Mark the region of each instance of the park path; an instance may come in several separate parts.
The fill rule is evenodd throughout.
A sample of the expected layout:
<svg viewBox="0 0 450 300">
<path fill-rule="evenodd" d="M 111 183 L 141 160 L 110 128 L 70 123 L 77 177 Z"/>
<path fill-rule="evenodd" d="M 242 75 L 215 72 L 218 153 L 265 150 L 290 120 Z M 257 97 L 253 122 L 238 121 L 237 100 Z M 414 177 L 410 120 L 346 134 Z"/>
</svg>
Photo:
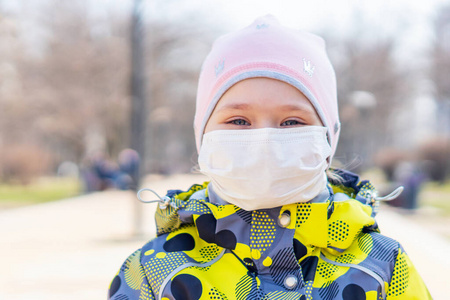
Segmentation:
<svg viewBox="0 0 450 300">
<path fill-rule="evenodd" d="M 0 300 L 40 300 L 105 299 L 109 283 L 126 257 L 141 246 L 155 234 L 153 217 L 155 204 L 144 205 L 138 202 L 133 193 L 124 191 L 106 191 L 38 205 L 7 210 L 0 212 L 0 252 L 3 266 L 0 270 Z M 450 283 L 450 262 L 449 258 L 450 243 L 439 235 L 412 222 L 392 209 L 383 207 L 377 219 L 384 234 L 398 239 L 406 249 L 428 286 L 435 299 L 447 299 Z M 178 175 L 170 177 L 150 176 L 146 181 L 145 187 L 153 188 L 160 194 L 171 188 L 187 189 L 192 183 L 201 183 L 205 178 L 200 175 Z M 144 233 L 143 237 L 137 237 L 133 234 L 134 228 L 133 216 L 137 207 L 142 212 Z"/>
</svg>

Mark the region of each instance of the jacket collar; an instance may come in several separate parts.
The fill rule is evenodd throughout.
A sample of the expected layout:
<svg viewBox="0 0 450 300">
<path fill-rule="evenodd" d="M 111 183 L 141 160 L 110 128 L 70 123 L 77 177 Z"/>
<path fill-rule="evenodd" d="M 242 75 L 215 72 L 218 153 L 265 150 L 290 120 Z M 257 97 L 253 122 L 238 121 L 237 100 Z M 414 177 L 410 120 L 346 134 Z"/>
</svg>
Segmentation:
<svg viewBox="0 0 450 300">
<path fill-rule="evenodd" d="M 339 182 L 330 182 L 329 187 L 333 194 L 325 201 L 315 201 L 287 205 L 264 211 L 271 211 L 270 215 L 279 215 L 286 211 L 296 218 L 296 223 L 292 227 L 303 244 L 312 247 L 328 248 L 340 251 L 347 249 L 364 229 L 377 230 L 377 226 L 374 217 L 375 213 L 373 199 L 374 187 L 367 181 L 360 181 L 358 176 L 346 171 L 339 170 L 338 174 L 343 179 Z M 232 204 L 226 204 L 215 195 L 208 195 L 208 181 L 201 184 L 196 184 L 190 187 L 188 191 L 170 190 L 167 195 L 171 199 L 170 204 L 165 208 L 158 207 L 155 217 L 158 235 L 174 231 L 184 224 L 195 224 L 200 216 L 209 215 L 200 219 L 209 220 L 210 228 L 206 238 L 208 242 L 216 242 L 215 236 L 225 229 L 239 226 L 243 228 L 248 225 L 242 215 L 247 215 L 251 220 L 253 212 L 246 212 Z M 205 239 L 205 234 L 199 233 L 200 237 Z M 231 247 L 227 245 L 217 245 Z M 308 222 L 303 221 L 307 218 Z"/>
</svg>

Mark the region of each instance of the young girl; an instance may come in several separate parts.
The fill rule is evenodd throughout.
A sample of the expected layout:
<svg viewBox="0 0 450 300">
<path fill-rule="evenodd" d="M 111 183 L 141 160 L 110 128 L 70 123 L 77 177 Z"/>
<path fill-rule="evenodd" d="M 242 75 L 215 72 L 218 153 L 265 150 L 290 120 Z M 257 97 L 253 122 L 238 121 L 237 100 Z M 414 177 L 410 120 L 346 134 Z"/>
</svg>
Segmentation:
<svg viewBox="0 0 450 300">
<path fill-rule="evenodd" d="M 194 125 L 198 150 L 200 171 L 209 177 L 210 182 L 194 185 L 188 191 L 172 190 L 162 199 L 156 214 L 157 236 L 127 259 L 110 285 L 109 297 L 116 300 L 147 299 L 327 299 L 431 299 L 425 286 L 405 252 L 398 242 L 380 234 L 375 220 L 377 196 L 371 184 L 346 171 L 330 169 L 340 130 L 334 71 L 327 57 L 323 40 L 315 35 L 283 27 L 271 15 L 258 19 L 248 27 L 217 39 L 204 63 L 199 81 Z"/>
</svg>

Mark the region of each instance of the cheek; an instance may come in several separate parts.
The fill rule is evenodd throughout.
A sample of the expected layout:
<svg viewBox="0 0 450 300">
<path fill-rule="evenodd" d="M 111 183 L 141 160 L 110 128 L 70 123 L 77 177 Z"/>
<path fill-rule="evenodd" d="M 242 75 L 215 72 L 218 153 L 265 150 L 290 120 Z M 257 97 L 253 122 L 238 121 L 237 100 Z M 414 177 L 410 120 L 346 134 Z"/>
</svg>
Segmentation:
<svg viewBox="0 0 450 300">
<path fill-rule="evenodd" d="M 204 129 L 203 135 L 204 134 L 211 131 L 218 129 L 219 124 L 217 119 L 215 115 L 214 116 L 214 112 L 209 119 Z"/>
<path fill-rule="evenodd" d="M 310 119 L 310 124 L 316 126 L 324 126 L 324 125 L 320 118 L 317 114 L 318 113 L 314 113 L 316 114 L 310 115 L 309 121 Z"/>
<path fill-rule="evenodd" d="M 315 118 L 314 126 L 315 125 L 320 126 L 324 126 L 324 125 L 318 116 Z"/>
<path fill-rule="evenodd" d="M 211 122 L 208 121 L 208 122 L 205 127 L 203 132 L 202 135 L 212 130 L 211 127 L 212 127 Z"/>
</svg>

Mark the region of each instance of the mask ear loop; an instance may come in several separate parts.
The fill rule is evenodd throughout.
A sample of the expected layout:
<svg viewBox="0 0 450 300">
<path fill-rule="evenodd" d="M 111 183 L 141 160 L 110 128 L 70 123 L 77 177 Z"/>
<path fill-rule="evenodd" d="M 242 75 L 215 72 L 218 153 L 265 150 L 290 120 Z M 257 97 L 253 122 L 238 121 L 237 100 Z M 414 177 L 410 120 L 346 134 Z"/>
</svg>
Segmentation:
<svg viewBox="0 0 450 300">
<path fill-rule="evenodd" d="M 147 188 L 142 188 L 144 189 L 140 189 L 137 193 L 137 197 L 139 200 L 140 201 L 147 204 L 150 203 L 155 203 L 155 202 L 159 203 L 159 207 L 162 209 L 166 209 L 170 202 L 171 198 L 167 197 L 168 196 L 160 197 L 154 190 Z M 145 191 L 149 191 L 151 192 L 159 198 L 159 200 L 149 200 L 147 201 L 142 199 L 141 197 L 141 193 Z"/>
</svg>

